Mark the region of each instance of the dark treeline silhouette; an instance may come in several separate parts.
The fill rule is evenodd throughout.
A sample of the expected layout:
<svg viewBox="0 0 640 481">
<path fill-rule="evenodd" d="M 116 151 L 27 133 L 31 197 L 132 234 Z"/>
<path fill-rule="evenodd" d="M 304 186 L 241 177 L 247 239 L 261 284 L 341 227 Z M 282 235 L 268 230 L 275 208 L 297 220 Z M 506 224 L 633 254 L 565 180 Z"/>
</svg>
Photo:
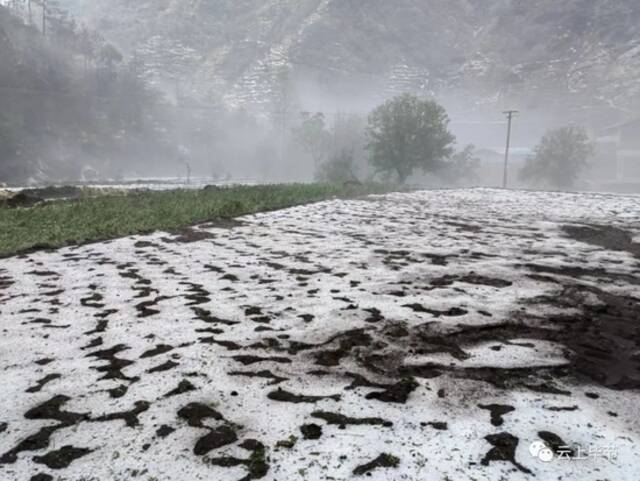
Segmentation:
<svg viewBox="0 0 640 481">
<path fill-rule="evenodd" d="M 47 178 L 78 179 L 106 171 L 114 175 L 123 168 L 123 164 L 129 156 L 118 155 L 142 149 L 148 153 L 162 150 L 158 126 L 150 117 L 158 100 L 138 75 L 135 60 L 125 61 L 121 53 L 98 34 L 78 25 L 62 10 L 53 8 L 52 4 L 47 8 L 43 23 L 35 22 L 36 12 L 24 19 L 8 8 L 0 7 L 0 134 L 3 143 L 0 149 L 0 181 L 22 181 L 29 178 Z M 32 2 L 32 10 L 37 8 L 36 2 Z"/>
<path fill-rule="evenodd" d="M 271 169 L 279 155 L 269 139 L 271 131 L 244 111 L 230 112 L 219 106 L 192 105 L 187 101 L 170 100 L 146 81 L 143 74 L 145 70 L 134 54 L 127 58 L 98 33 L 78 24 L 52 1 L 48 2 L 43 24 L 41 3 L 32 1 L 30 16 L 25 1 L 16 0 L 7 6 L 0 6 L 0 184 L 51 183 L 66 181 L 118 179 L 123 177 L 178 176 L 187 177 L 187 173 L 210 177 L 227 177 L 231 172 L 238 177 L 256 174 L 256 164 Z"/>
</svg>

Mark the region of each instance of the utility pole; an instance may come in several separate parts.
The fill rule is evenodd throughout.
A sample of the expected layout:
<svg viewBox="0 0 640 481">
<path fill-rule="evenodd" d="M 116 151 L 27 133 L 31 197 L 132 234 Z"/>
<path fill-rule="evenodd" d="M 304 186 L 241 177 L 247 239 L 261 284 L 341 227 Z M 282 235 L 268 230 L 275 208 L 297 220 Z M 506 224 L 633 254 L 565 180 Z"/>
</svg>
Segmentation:
<svg viewBox="0 0 640 481">
<path fill-rule="evenodd" d="M 280 149 L 280 160 L 283 166 L 286 159 L 286 154 L 287 154 L 286 150 L 287 118 L 287 111 L 288 107 L 286 103 L 284 103 L 281 112 L 281 116 Z"/>
<path fill-rule="evenodd" d="M 508 120 L 507 142 L 506 145 L 504 166 L 503 179 L 503 188 L 507 189 L 508 177 L 508 166 L 510 149 L 512 122 L 514 115 L 519 112 L 516 110 L 510 110 L 502 113 L 507 116 Z"/>
</svg>

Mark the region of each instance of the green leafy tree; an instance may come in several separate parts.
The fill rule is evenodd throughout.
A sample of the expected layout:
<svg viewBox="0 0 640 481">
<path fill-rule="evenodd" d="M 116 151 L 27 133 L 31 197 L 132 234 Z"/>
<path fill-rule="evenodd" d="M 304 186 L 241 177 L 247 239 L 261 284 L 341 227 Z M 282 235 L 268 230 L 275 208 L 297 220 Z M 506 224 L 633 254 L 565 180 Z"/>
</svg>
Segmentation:
<svg viewBox="0 0 640 481">
<path fill-rule="evenodd" d="M 426 172 L 434 172 L 441 168 L 443 161 L 452 154 L 455 138 L 448 130 L 449 119 L 444 108 L 434 101 L 422 100 L 412 94 L 404 94 L 388 101 L 374 110 L 369 117 L 366 132 L 370 163 L 378 173 L 395 173 L 400 183 L 404 183 L 409 176 L 418 168 Z"/>
<path fill-rule="evenodd" d="M 459 185 L 465 183 L 473 183 L 479 180 L 480 159 L 476 156 L 475 145 L 469 144 L 462 150 L 453 154 L 444 165 L 439 175 L 447 183 L 453 185 Z"/>
<path fill-rule="evenodd" d="M 345 149 L 333 156 L 319 167 L 316 173 L 316 180 L 324 182 L 335 182 L 358 181 L 356 173 L 355 175 L 354 155 L 349 151 Z"/>
<path fill-rule="evenodd" d="M 558 188 L 571 188 L 588 164 L 589 159 L 595 154 L 594 146 L 589 140 L 587 133 L 583 127 L 570 126 L 549 131 L 543 137 L 541 141 L 534 150 L 534 154 L 528 158 L 520 173 L 521 180 L 534 184 L 543 184 Z"/>
<path fill-rule="evenodd" d="M 326 157 L 329 150 L 331 136 L 326 127 L 324 113 L 313 113 L 303 112 L 302 119 L 301 125 L 293 129 L 294 138 L 313 159 L 314 165 L 317 169 Z"/>
<path fill-rule="evenodd" d="M 27 166 L 21 164 L 19 152 L 20 148 L 18 140 L 18 131 L 8 118 L 6 118 L 0 111 L 0 183 L 14 180 L 27 172 Z"/>
</svg>

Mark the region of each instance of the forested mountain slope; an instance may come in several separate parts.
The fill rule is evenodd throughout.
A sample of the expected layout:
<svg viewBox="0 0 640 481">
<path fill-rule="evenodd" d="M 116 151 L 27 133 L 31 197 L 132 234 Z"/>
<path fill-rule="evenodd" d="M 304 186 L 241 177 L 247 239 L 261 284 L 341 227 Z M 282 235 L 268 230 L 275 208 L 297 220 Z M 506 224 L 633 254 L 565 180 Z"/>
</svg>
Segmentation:
<svg viewBox="0 0 640 481">
<path fill-rule="evenodd" d="M 149 73 L 160 84 L 171 86 L 177 81 L 184 94 L 221 100 L 230 105 L 253 105 L 268 102 L 280 93 L 284 76 L 296 79 L 303 93 L 311 92 L 327 98 L 382 97 L 390 93 L 409 90 L 441 94 L 465 91 L 467 107 L 485 103 L 495 104 L 515 98 L 528 105 L 541 102 L 558 103 L 569 109 L 613 107 L 625 111 L 640 92 L 640 35 L 635 27 L 640 21 L 640 4 L 634 0 L 434 0 L 365 0 L 215 0 L 161 0 L 130 2 L 122 0 L 70 0 L 77 12 L 119 45 L 144 59 Z"/>
</svg>

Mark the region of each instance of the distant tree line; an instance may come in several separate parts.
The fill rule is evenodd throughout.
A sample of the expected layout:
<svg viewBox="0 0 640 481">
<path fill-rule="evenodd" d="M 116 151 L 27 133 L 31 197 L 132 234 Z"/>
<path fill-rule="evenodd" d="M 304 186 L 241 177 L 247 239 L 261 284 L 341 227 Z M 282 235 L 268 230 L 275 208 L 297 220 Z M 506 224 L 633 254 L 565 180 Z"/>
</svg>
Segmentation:
<svg viewBox="0 0 640 481">
<path fill-rule="evenodd" d="M 584 128 L 576 126 L 569 126 L 548 131 L 534 150 L 533 154 L 527 160 L 519 175 L 521 180 L 531 185 L 549 187 L 560 189 L 573 188 L 578 180 L 589 164 L 589 159 L 595 154 L 595 148 Z"/>
<path fill-rule="evenodd" d="M 339 182 L 379 178 L 404 183 L 417 176 L 447 185 L 472 184 L 477 178 L 479 163 L 473 146 L 458 148 L 445 109 L 435 101 L 406 94 L 388 100 L 366 116 L 337 112 L 330 118 L 320 112 L 293 113 L 299 104 L 291 80 L 283 71 L 269 126 L 241 109 L 234 112 L 195 103 L 189 107 L 187 100 L 173 105 L 144 79 L 144 67 L 135 55 L 126 56 L 98 33 L 77 23 L 55 0 L 14 0 L 0 7 L 0 182 L 116 178 L 138 172 L 143 176 L 160 172 L 187 177 L 197 174 L 226 179 L 232 173 L 255 180 L 304 180 L 312 170 L 317 180 Z M 585 167 L 593 149 L 583 129 L 569 128 L 548 133 L 520 173 L 524 181 L 561 187 L 571 186 Z"/>
<path fill-rule="evenodd" d="M 103 171 L 118 172 L 126 162 L 117 152 L 162 151 L 157 127 L 149 118 L 157 100 L 153 93 L 141 78 L 135 60 L 126 61 L 120 52 L 97 33 L 79 25 L 55 2 L 27 2 L 26 18 L 16 13 L 24 13 L 25 2 L 13 1 L 9 8 L 0 6 L 0 137 L 3 141 L 0 150 L 0 182 L 26 179 L 30 177 L 73 179 Z M 34 11 L 38 6 L 45 9 L 38 22 Z"/>
<path fill-rule="evenodd" d="M 379 178 L 403 184 L 418 171 L 434 178 L 437 182 L 452 185 L 462 182 L 471 182 L 476 178 L 479 162 L 471 145 L 459 151 L 455 150 L 456 138 L 448 129 L 449 120 L 444 108 L 433 100 L 426 100 L 410 94 L 403 94 L 387 101 L 372 111 L 366 120 L 353 115 L 337 117 L 331 129 L 327 127 L 323 113 L 303 114 L 300 125 L 294 129 L 294 137 L 312 157 L 316 168 L 316 179 L 324 181 L 343 181 Z M 366 165 L 356 160 L 357 153 L 363 153 L 366 159 Z"/>
<path fill-rule="evenodd" d="M 316 179 L 324 181 L 345 181 L 379 177 L 388 181 L 396 181 L 402 184 L 419 173 L 432 179 L 431 184 L 452 186 L 473 184 L 478 181 L 481 166 L 472 144 L 457 151 L 455 136 L 448 130 L 449 119 L 444 108 L 433 100 L 425 99 L 409 94 L 403 94 L 387 101 L 372 111 L 365 123 L 361 120 L 351 124 L 352 129 L 343 123 L 336 121 L 330 130 L 322 113 L 304 113 L 299 124 L 293 131 L 294 137 L 312 158 L 316 169 Z M 522 183 L 538 187 L 565 189 L 574 187 L 589 164 L 589 159 L 594 155 L 595 149 L 584 128 L 577 126 L 570 126 L 548 131 L 526 161 L 519 174 Z M 367 166 L 354 162 L 354 153 L 360 150 L 366 152 Z M 349 133 L 347 143 L 337 148 L 336 137 Z"/>
</svg>

